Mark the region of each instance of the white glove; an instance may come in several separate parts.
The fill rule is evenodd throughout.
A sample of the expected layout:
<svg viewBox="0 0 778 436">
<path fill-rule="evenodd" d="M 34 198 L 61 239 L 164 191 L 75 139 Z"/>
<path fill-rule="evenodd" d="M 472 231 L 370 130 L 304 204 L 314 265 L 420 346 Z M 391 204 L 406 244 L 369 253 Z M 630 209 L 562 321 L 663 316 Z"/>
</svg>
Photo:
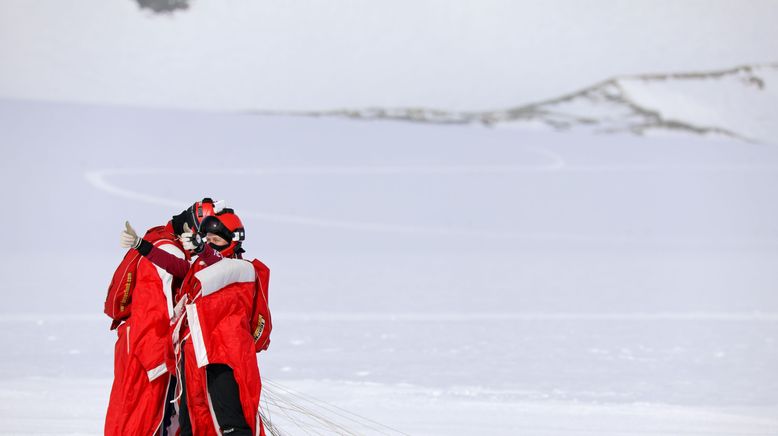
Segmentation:
<svg viewBox="0 0 778 436">
<path fill-rule="evenodd" d="M 199 234 L 192 232 L 188 225 L 185 222 L 183 229 L 184 231 L 179 238 L 182 244 L 184 249 L 196 253 L 200 253 L 204 247 L 204 242 Z"/>
<path fill-rule="evenodd" d="M 120 246 L 123 248 L 137 248 L 140 244 L 141 240 L 135 231 L 126 220 L 125 227 L 120 236 Z"/>
</svg>

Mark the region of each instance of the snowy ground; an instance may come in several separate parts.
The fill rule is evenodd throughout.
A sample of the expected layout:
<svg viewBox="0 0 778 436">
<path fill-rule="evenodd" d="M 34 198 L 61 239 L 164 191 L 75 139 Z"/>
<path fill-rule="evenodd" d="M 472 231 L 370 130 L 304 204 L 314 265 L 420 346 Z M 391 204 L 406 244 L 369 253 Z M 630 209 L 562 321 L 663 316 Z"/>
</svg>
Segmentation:
<svg viewBox="0 0 778 436">
<path fill-rule="evenodd" d="M 527 132 L 467 126 L 428 126 L 397 123 L 236 115 L 0 101 L 1 178 L 10 212 L 0 217 L 7 249 L 0 256 L 2 306 L 0 310 L 0 432 L 8 434 L 100 434 L 110 384 L 113 337 L 101 312 L 106 283 L 122 254 L 116 243 L 125 218 L 141 229 L 157 224 L 203 194 L 226 199 L 246 218 L 248 254 L 262 258 L 272 268 L 271 295 L 275 327 L 270 351 L 260 356 L 272 420 L 289 434 L 338 434 L 346 428 L 357 434 L 622 435 L 778 435 L 778 227 L 774 200 L 778 181 L 778 150 L 770 146 L 678 136 L 659 138 Z M 337 423 L 306 422 L 306 413 L 283 414 L 293 404 Z"/>
</svg>

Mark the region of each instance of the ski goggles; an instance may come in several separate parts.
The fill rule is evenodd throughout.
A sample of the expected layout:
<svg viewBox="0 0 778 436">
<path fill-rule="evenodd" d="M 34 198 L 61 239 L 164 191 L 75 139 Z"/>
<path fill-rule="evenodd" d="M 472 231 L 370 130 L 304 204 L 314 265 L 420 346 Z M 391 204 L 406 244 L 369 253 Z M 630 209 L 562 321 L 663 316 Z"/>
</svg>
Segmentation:
<svg viewBox="0 0 778 436">
<path fill-rule="evenodd" d="M 245 238 L 245 233 L 243 229 L 239 228 L 234 232 L 229 229 L 220 221 L 216 215 L 211 215 L 204 218 L 200 224 L 198 232 L 203 238 L 209 233 L 216 235 L 228 242 L 237 241 L 243 241 Z"/>
</svg>

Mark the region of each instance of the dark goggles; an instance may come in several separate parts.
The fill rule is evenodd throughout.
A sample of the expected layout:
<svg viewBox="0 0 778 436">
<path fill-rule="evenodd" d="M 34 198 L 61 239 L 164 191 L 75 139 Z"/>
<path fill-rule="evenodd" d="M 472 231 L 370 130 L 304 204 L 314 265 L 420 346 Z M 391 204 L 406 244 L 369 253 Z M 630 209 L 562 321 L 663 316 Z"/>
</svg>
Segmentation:
<svg viewBox="0 0 778 436">
<path fill-rule="evenodd" d="M 199 233 L 203 238 L 209 233 L 219 236 L 229 243 L 233 241 L 243 241 L 245 233 L 241 227 L 234 232 L 230 231 L 216 216 L 207 216 L 201 221 L 199 229 Z"/>
</svg>

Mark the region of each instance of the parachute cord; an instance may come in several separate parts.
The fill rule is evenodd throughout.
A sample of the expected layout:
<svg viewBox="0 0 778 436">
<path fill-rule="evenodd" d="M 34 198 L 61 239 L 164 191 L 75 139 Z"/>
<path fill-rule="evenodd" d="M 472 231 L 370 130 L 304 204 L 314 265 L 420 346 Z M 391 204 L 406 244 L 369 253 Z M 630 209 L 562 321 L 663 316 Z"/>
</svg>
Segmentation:
<svg viewBox="0 0 778 436">
<path fill-rule="evenodd" d="M 176 344 L 175 351 L 174 351 L 176 359 L 175 358 L 176 377 L 178 381 L 176 384 L 176 394 L 174 398 L 169 403 L 175 403 L 179 401 L 183 394 L 184 388 L 182 381 L 181 372 L 181 359 L 183 359 L 183 351 L 180 345 L 189 338 L 190 334 L 187 334 L 181 342 Z"/>
<path fill-rule="evenodd" d="M 268 433 L 272 436 L 283 436 L 283 433 L 280 432 L 272 422 L 270 418 L 260 409 L 259 414 L 263 425 L 267 433 Z"/>
<path fill-rule="evenodd" d="M 263 379 L 264 391 L 268 412 L 271 407 L 275 408 L 299 428 L 308 434 L 319 434 L 313 426 L 317 424 L 322 427 L 340 435 L 358 435 L 364 432 L 350 430 L 343 426 L 322 415 L 322 413 L 348 421 L 358 426 L 368 429 L 379 434 L 390 435 L 408 435 L 403 432 L 370 419 L 308 395 L 293 390 L 271 380 Z M 294 416 L 304 415 L 308 422 L 304 422 Z"/>
<path fill-rule="evenodd" d="M 179 336 L 183 323 L 186 318 L 186 312 L 185 307 L 188 300 L 187 295 L 184 295 L 182 299 L 177 303 L 174 309 L 174 315 L 175 317 L 177 312 L 177 318 L 172 319 L 170 324 L 174 326 L 171 336 L 171 339 L 174 345 L 175 369 L 178 382 L 176 385 L 176 395 L 169 403 L 176 403 L 181 397 L 183 393 L 183 385 L 181 376 L 180 365 L 183 353 L 181 345 L 189 336 L 189 333 L 183 340 L 179 340 Z"/>
</svg>

